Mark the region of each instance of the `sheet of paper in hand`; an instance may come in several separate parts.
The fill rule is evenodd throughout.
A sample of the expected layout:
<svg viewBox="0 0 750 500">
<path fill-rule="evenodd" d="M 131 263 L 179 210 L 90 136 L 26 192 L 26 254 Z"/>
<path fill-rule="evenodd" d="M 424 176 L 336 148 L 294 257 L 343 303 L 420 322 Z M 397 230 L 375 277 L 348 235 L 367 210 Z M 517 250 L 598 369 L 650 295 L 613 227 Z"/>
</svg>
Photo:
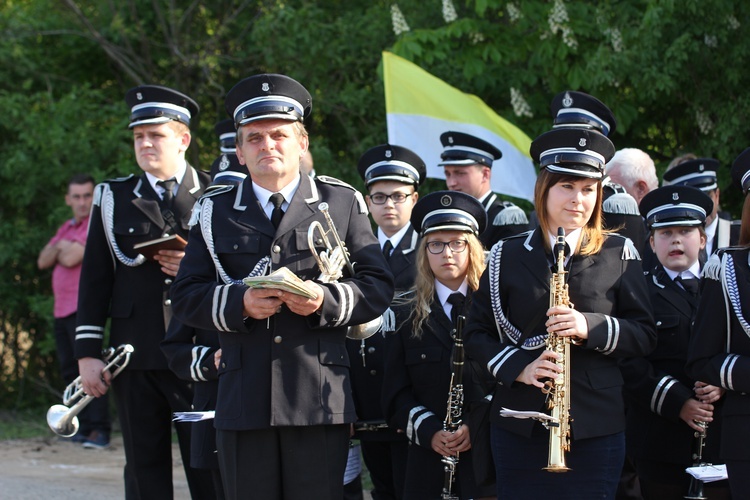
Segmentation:
<svg viewBox="0 0 750 500">
<path fill-rule="evenodd" d="M 243 283 L 252 288 L 267 288 L 278 289 L 286 291 L 312 299 L 317 299 L 317 293 L 310 288 L 297 276 L 286 267 L 282 267 L 274 271 L 268 275 L 244 278 Z"/>
<path fill-rule="evenodd" d="M 140 243 L 133 246 L 134 250 L 143 255 L 149 259 L 153 259 L 159 250 L 184 250 L 187 243 L 181 236 L 174 234 Z"/>
</svg>

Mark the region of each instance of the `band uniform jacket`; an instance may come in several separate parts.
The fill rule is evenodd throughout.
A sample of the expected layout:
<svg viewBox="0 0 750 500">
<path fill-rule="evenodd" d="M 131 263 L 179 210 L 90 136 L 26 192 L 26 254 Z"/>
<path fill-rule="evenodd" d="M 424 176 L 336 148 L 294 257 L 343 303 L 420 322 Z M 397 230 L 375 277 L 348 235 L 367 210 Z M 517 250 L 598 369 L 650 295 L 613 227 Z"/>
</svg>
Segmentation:
<svg viewBox="0 0 750 500">
<path fill-rule="evenodd" d="M 434 434 L 443 429 L 453 369 L 454 328 L 435 293 L 427 320 L 423 323 L 421 338 L 413 338 L 409 302 L 394 308 L 397 330 L 386 334 L 386 360 L 382 399 L 382 407 L 390 426 L 402 430 L 411 443 L 410 450 L 416 446 L 430 451 L 436 459 L 441 457 L 431 449 L 431 440 Z M 478 366 L 465 359 L 463 375 L 464 399 L 462 420 L 465 425 L 471 407 L 485 396 L 485 375 Z M 462 497 L 476 488 L 471 449 L 460 454 L 460 462 L 457 468 L 462 480 Z M 414 470 L 421 470 L 424 465 L 410 460 L 408 469 L 415 477 L 425 477 L 423 470 L 414 474 Z M 468 293 L 464 310 L 468 310 L 472 296 Z"/>
<path fill-rule="evenodd" d="M 215 410 L 218 391 L 218 374 L 213 355 L 219 350 L 218 334 L 214 331 L 198 330 L 174 319 L 170 324 L 161 348 L 167 359 L 170 369 L 181 379 L 192 383 L 193 392 L 192 411 L 208 411 Z M 215 431 L 212 419 L 191 423 L 191 467 L 202 469 L 218 469 L 218 462 Z"/>
<path fill-rule="evenodd" d="M 718 249 L 727 247 L 737 245 L 739 240 L 740 221 L 734 221 L 729 213 L 722 211 L 717 213 L 718 223 L 712 242 L 712 254 L 716 253 Z"/>
<path fill-rule="evenodd" d="M 638 255 L 631 241 L 618 235 L 610 234 L 598 254 L 586 256 L 574 254 L 567 265 L 570 300 L 588 323 L 588 338 L 581 346 L 571 345 L 571 393 L 572 439 L 580 439 L 603 436 L 623 431 L 625 426 L 622 376 L 616 358 L 647 355 L 655 348 L 656 338 L 652 311 Z M 535 420 L 500 417 L 501 407 L 515 410 L 546 411 L 545 395 L 538 388 L 515 381 L 525 366 L 538 357 L 544 348 L 546 312 L 549 307 L 552 258 L 545 250 L 541 228 L 504 241 L 493 248 L 478 290 L 474 293 L 466 330 L 466 353 L 488 369 L 497 381 L 490 416 L 494 424 L 519 435 L 531 436 Z"/>
<path fill-rule="evenodd" d="M 491 193 L 482 203 L 488 216 L 488 224 L 485 230 L 480 236 L 480 240 L 488 251 L 497 241 L 529 230 L 529 221 L 524 211 L 516 205 L 510 202 L 500 200 L 495 193 Z"/>
<path fill-rule="evenodd" d="M 685 366 L 692 324 L 700 299 L 690 295 L 668 276 L 662 265 L 658 264 L 652 271 L 645 276 L 654 313 L 658 340 L 654 351 L 647 356 L 623 359 L 620 364 L 626 383 L 626 397 L 629 407 L 627 417 L 627 439 L 629 453 L 636 459 L 681 464 L 687 467 L 693 465 L 692 455 L 695 432 L 678 416 L 685 402 L 694 397 L 694 380 L 686 374 Z M 706 462 L 717 463 L 712 457 L 718 458 L 718 445 L 713 447 L 712 442 L 718 443 L 719 430 L 718 417 L 721 401 L 714 403 L 714 421 L 707 435 L 703 457 Z"/>
<path fill-rule="evenodd" d="M 388 261 L 389 268 L 394 277 L 394 287 L 397 292 L 409 290 L 414 284 L 416 276 L 416 249 L 419 242 L 419 234 L 414 229 L 410 222 L 409 224 L 410 228 L 404 235 L 398 245 L 394 248 Z"/>
<path fill-rule="evenodd" d="M 373 423 L 386 423 L 380 404 L 384 375 L 385 349 L 387 333 L 384 328 L 365 340 L 347 339 L 346 344 L 351 362 L 351 370 L 353 389 L 353 394 L 358 420 Z M 419 235 L 409 223 L 410 227 L 392 253 L 388 261 L 388 265 L 394 277 L 396 294 L 413 287 L 416 276 L 416 250 L 419 240 Z M 393 429 L 382 429 L 375 431 L 356 432 L 355 437 L 362 440 L 395 441 L 404 441 L 404 436 Z"/>
<path fill-rule="evenodd" d="M 734 247 L 713 254 L 704 268 L 701 298 L 688 351 L 687 373 L 693 378 L 726 389 L 722 410 L 722 433 L 720 452 L 722 460 L 733 461 L 747 461 L 750 442 L 750 355 L 750 327 L 747 319 L 750 315 L 750 266 L 748 248 Z"/>
<path fill-rule="evenodd" d="M 301 176 L 300 184 L 276 230 L 256 199 L 249 177 L 239 184 L 221 188 L 204 197 L 196 210 L 196 225 L 191 229 L 189 243 L 173 288 L 175 313 L 184 322 L 197 328 L 218 330 L 222 354 L 219 372 L 219 390 L 215 427 L 222 430 L 244 430 L 274 427 L 352 423 L 356 418 L 351 392 L 350 361 L 345 345 L 346 326 L 366 323 L 382 314 L 388 306 L 393 294 L 393 280 L 370 225 L 364 200 L 356 190 L 334 178 Z M 244 277 L 286 267 L 303 280 L 318 278 L 320 272 L 308 243 L 308 228 L 313 221 L 319 221 L 327 231 L 327 224 L 319 208 L 322 201 L 329 204 L 331 218 L 354 263 L 355 277 L 348 277 L 348 273 L 337 283 L 321 284 L 325 294 L 321 310 L 307 317 L 296 315 L 283 306 L 281 312 L 263 321 L 243 316 Z M 324 249 L 322 238 L 316 237 L 317 252 Z"/>
<path fill-rule="evenodd" d="M 210 181 L 207 174 L 189 166 L 173 200 L 173 224 L 166 223 L 160 207 L 160 197 L 149 184 L 145 174 L 108 181 L 98 185 L 95 191 L 88 236 L 81 272 L 75 350 L 77 358 L 101 356 L 106 318 L 111 317 L 110 344 L 116 346 L 126 343 L 133 344 L 134 350 L 127 370 L 168 370 L 167 362 L 159 346 L 165 335 L 165 326 L 171 315 L 171 291 L 172 277 L 161 272 L 160 265 L 154 260 L 146 260 L 132 249 L 134 245 L 161 237 L 166 233 L 187 237 L 192 208 Z"/>
</svg>

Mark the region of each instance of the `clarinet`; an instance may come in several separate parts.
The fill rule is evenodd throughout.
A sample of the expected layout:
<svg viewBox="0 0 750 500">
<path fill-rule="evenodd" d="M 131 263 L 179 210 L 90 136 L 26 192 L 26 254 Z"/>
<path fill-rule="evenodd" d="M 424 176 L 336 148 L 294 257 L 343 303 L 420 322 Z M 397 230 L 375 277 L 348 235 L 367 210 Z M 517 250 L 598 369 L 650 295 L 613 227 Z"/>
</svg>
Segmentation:
<svg viewBox="0 0 750 500">
<path fill-rule="evenodd" d="M 701 427 L 702 431 L 694 431 L 694 437 L 692 457 L 694 467 L 709 465 L 703 461 L 703 451 L 707 434 L 708 423 L 695 421 L 696 424 Z M 704 482 L 691 475 L 690 480 L 688 493 L 683 498 L 690 500 L 708 500 L 704 493 Z"/>
<path fill-rule="evenodd" d="M 465 320 L 465 316 L 459 315 L 456 322 L 454 344 L 453 363 L 447 407 L 447 411 L 444 423 L 444 430 L 454 432 L 458 430 L 462 423 L 462 418 L 464 395 L 462 379 L 463 375 L 464 353 L 462 333 Z M 444 465 L 444 484 L 441 496 L 441 500 L 459 500 L 459 497 L 452 492 L 455 481 L 456 468 L 459 461 L 459 455 L 457 451 L 455 456 L 443 456 L 441 460 Z"/>
</svg>

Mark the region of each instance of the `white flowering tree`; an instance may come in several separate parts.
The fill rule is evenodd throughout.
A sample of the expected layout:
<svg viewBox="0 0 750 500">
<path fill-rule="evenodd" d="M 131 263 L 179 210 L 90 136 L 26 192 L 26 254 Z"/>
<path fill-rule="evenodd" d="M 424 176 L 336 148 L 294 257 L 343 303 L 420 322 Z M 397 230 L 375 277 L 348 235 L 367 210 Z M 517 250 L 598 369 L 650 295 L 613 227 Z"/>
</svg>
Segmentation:
<svg viewBox="0 0 750 500">
<path fill-rule="evenodd" d="M 745 68 L 750 46 L 745 33 L 750 22 L 750 3 L 737 1 L 703 0 L 660 1 L 656 0 L 596 2 L 569 0 L 472 0 L 455 4 L 456 13 L 451 23 L 436 23 L 423 17 L 423 2 L 402 0 L 398 3 L 402 17 L 411 29 L 400 34 L 392 50 L 465 91 L 474 93 L 533 137 L 550 127 L 549 103 L 555 94 L 566 89 L 580 90 L 596 96 L 612 108 L 619 122 L 613 140 L 617 147 L 638 147 L 650 153 L 661 170 L 676 155 L 688 152 L 716 158 L 727 165 L 750 144 L 750 126 L 746 117 L 750 115 L 750 72 Z M 728 169 L 722 172 L 722 186 L 729 184 Z M 732 193 L 727 191 L 722 200 L 730 206 Z"/>
<path fill-rule="evenodd" d="M 750 3 L 737 0 L 509 0 L 249 0 L 176 2 L 172 0 L 0 0 L 0 104 L 0 177 L 6 193 L 0 200 L 0 237 L 0 349 L 0 406 L 20 405 L 31 397 L 48 398 L 48 392 L 27 389 L 46 386 L 57 372 L 54 364 L 49 276 L 35 269 L 36 254 L 68 210 L 62 203 L 65 179 L 74 172 L 89 171 L 99 179 L 136 172 L 123 97 L 127 89 L 142 82 L 174 86 L 196 98 L 202 108 L 188 153 L 193 164 L 207 168 L 219 149 L 212 125 L 224 116 L 223 96 L 239 79 L 257 72 L 282 72 L 300 80 L 310 89 L 315 103 L 309 129 L 316 170 L 363 187 L 354 167 L 363 151 L 387 140 L 383 84 L 378 72 L 383 50 L 391 50 L 464 91 L 475 94 L 532 137 L 550 127 L 549 102 L 557 92 L 570 88 L 594 94 L 612 108 L 619 120 L 614 144 L 648 150 L 662 169 L 673 156 L 686 152 L 715 157 L 726 165 L 750 143 L 750 74 L 748 70 Z M 738 214 L 738 196 L 726 188 L 722 194 L 723 206 Z M 421 190 L 425 193 L 445 184 L 429 182 Z M 728 185 L 728 168 L 721 173 L 722 188 Z"/>
</svg>

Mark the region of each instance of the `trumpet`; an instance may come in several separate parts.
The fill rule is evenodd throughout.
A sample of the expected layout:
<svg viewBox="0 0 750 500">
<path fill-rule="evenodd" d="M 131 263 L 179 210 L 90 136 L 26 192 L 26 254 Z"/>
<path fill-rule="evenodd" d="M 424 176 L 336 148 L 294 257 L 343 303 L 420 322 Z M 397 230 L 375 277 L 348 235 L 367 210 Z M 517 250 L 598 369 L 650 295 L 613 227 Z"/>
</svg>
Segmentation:
<svg viewBox="0 0 750 500">
<path fill-rule="evenodd" d="M 308 228 L 308 244 L 321 272 L 319 280 L 325 283 L 331 283 L 339 280 L 343 275 L 344 267 L 348 270 L 350 275 L 354 277 L 354 267 L 349 258 L 349 254 L 344 242 L 340 238 L 329 212 L 329 205 L 325 202 L 321 202 L 318 208 L 324 216 L 329 229 L 325 230 L 319 221 L 313 221 Z M 362 340 L 369 338 L 381 329 L 383 321 L 381 316 L 363 324 L 348 327 L 346 336 L 351 339 Z M 325 250 L 317 253 L 315 246 L 316 238 L 324 244 Z M 328 237 L 330 233 L 337 246 L 332 246 Z"/>
<path fill-rule="evenodd" d="M 77 415 L 95 398 L 84 393 L 81 377 L 79 376 L 68 385 L 63 394 L 63 404 L 57 404 L 50 407 L 47 413 L 47 422 L 51 430 L 62 437 L 70 437 L 76 434 L 79 428 L 79 422 Z M 123 344 L 116 348 L 111 347 L 103 352 L 103 360 L 106 364 L 102 371 L 112 371 L 112 378 L 116 377 L 127 365 L 134 350 L 133 346 L 129 344 Z"/>
</svg>

